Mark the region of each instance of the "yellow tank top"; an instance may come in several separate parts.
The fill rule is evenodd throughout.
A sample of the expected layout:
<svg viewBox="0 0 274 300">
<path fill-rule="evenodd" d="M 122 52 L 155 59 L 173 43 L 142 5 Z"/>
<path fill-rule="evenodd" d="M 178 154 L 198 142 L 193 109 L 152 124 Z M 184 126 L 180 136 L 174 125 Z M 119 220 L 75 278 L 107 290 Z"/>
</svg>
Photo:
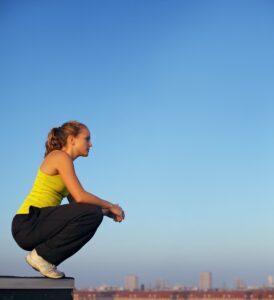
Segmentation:
<svg viewBox="0 0 274 300">
<path fill-rule="evenodd" d="M 44 173 L 39 169 L 31 191 L 30 192 L 17 212 L 17 214 L 29 214 L 29 207 L 32 206 L 39 207 L 39 208 L 51 206 L 59 206 L 63 198 L 68 196 L 68 192 L 60 176 L 61 175 L 55 175 L 51 176 Z"/>
</svg>

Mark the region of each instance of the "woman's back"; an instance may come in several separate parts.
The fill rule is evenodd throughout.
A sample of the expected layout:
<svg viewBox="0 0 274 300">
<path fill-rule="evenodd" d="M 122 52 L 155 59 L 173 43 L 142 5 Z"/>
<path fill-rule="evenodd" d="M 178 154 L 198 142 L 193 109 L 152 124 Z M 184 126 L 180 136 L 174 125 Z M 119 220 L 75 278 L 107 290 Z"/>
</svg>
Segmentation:
<svg viewBox="0 0 274 300">
<path fill-rule="evenodd" d="M 21 206 L 17 212 L 17 214 L 29 214 L 29 207 L 32 206 L 38 207 L 40 208 L 50 206 L 56 206 L 60 205 L 63 198 L 68 196 L 69 193 L 64 184 L 60 176 L 61 175 L 49 175 L 45 173 L 40 169 L 39 169 L 37 174 L 32 188 L 30 192 L 25 199 Z"/>
</svg>

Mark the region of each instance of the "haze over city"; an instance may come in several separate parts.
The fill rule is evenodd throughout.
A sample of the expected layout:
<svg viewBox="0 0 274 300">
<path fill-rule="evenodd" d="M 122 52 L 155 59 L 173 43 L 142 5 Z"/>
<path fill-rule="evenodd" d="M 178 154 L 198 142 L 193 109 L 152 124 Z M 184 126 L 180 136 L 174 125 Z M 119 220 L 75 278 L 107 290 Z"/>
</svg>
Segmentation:
<svg viewBox="0 0 274 300">
<path fill-rule="evenodd" d="M 85 189 L 122 206 L 126 213 L 126 220 L 120 225 L 106 219 L 92 240 L 77 254 L 59 266 L 68 276 L 75 277 L 77 287 L 95 287 L 103 284 L 122 285 L 125 274 L 136 274 L 146 283 L 161 277 L 171 284 L 197 285 L 199 273 L 207 269 L 214 274 L 214 285 L 232 284 L 235 279 L 241 278 L 249 285 L 262 285 L 269 274 L 274 274 L 274 240 L 273 236 L 274 188 L 274 70 L 274 2 L 269 0 L 193 0 L 124 0 L 80 1 L 0 0 L 0 123 L 2 130 L 2 145 L 0 149 L 2 207 L 0 215 L 1 240 L 0 275 L 34 276 L 39 275 L 25 264 L 25 252 L 13 241 L 10 230 L 11 220 L 30 189 L 44 154 L 44 144 L 49 130 L 68 120 L 79 120 L 90 128 L 93 147 L 88 158 L 79 158 L 76 162 L 76 171 Z"/>
<path fill-rule="evenodd" d="M 149 282 L 144 282 L 136 275 L 131 274 L 124 277 L 124 282 L 120 286 L 103 284 L 103 285 L 92 287 L 90 287 L 87 289 L 99 292 L 122 291 L 128 291 L 132 292 L 137 291 L 141 292 L 152 291 L 210 291 L 214 292 L 221 291 L 234 291 L 263 290 L 274 290 L 274 283 L 272 275 L 268 275 L 265 279 L 261 285 L 250 285 L 242 278 L 235 278 L 232 283 L 228 282 L 223 282 L 222 285 L 218 286 L 214 283 L 214 274 L 211 272 L 200 272 L 194 285 L 186 285 L 183 283 L 171 284 L 166 280 L 162 278 L 158 278 L 153 281 Z"/>
</svg>

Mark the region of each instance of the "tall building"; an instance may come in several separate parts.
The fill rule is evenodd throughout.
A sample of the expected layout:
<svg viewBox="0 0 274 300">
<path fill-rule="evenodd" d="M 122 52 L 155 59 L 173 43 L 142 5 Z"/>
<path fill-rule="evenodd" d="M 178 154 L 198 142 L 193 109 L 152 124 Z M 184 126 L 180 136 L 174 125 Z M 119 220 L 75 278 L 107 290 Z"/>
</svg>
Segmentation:
<svg viewBox="0 0 274 300">
<path fill-rule="evenodd" d="M 125 278 L 124 286 L 125 290 L 133 291 L 138 290 L 138 277 L 134 275 L 126 275 Z"/>
<path fill-rule="evenodd" d="M 161 279 L 157 279 L 155 282 L 155 290 L 165 290 L 167 289 L 167 285 L 165 280 Z"/>
<path fill-rule="evenodd" d="M 199 289 L 205 291 L 211 290 L 212 288 L 212 273 L 210 272 L 202 272 L 200 273 L 199 284 Z"/>
<path fill-rule="evenodd" d="M 246 284 L 245 283 L 242 279 L 236 279 L 234 282 L 234 286 L 236 290 L 243 290 L 247 288 Z"/>
<path fill-rule="evenodd" d="M 273 277 L 274 276 L 270 275 L 267 277 L 267 281 L 268 287 L 273 287 Z"/>
</svg>

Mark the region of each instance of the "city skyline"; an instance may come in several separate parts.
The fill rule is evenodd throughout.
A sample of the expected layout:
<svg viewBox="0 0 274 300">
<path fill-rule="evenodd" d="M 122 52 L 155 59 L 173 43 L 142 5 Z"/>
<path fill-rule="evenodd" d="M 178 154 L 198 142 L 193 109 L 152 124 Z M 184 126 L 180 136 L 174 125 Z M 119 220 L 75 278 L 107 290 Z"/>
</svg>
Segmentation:
<svg viewBox="0 0 274 300">
<path fill-rule="evenodd" d="M 235 277 L 232 282 L 227 282 L 220 285 L 214 285 L 214 274 L 208 271 L 206 272 L 204 271 L 197 274 L 197 281 L 192 285 L 188 285 L 183 282 L 171 283 L 168 278 L 156 278 L 149 282 L 144 281 L 139 276 L 135 274 L 125 275 L 123 283 L 116 285 L 112 285 L 102 284 L 98 286 L 88 286 L 84 288 L 100 291 L 109 291 L 122 290 L 134 292 L 135 291 L 159 291 L 182 290 L 205 291 L 203 292 L 214 290 L 241 290 L 258 289 L 265 288 L 274 289 L 273 279 L 273 275 L 269 275 L 264 278 L 260 283 L 258 282 L 252 285 L 246 282 L 245 278 L 241 278 Z"/>
</svg>

